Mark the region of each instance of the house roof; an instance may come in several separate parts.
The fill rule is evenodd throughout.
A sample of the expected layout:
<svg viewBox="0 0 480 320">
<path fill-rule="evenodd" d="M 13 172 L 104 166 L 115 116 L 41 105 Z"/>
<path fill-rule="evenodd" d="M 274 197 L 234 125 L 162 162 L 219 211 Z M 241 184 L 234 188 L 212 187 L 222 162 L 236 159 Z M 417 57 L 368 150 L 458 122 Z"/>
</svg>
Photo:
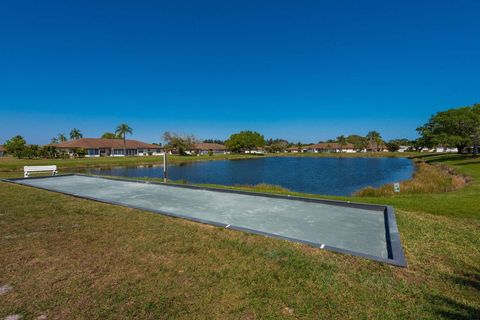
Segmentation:
<svg viewBox="0 0 480 320">
<path fill-rule="evenodd" d="M 300 150 L 308 148 L 304 146 L 297 147 L 299 146 L 293 146 L 291 147 L 286 148 L 286 150 L 290 150 L 294 151 L 295 150 Z"/>
<path fill-rule="evenodd" d="M 314 144 L 307 147 L 310 149 L 341 149 L 339 148 L 346 149 L 355 149 L 355 147 L 354 145 L 350 143 L 347 143 L 341 147 L 339 143 L 333 142 L 331 143 L 322 143 Z"/>
<path fill-rule="evenodd" d="M 3 145 L 0 145 L 0 152 L 5 152 L 6 150 Z"/>
<path fill-rule="evenodd" d="M 213 143 L 198 143 L 194 145 L 194 150 L 224 150 L 226 149 L 224 145 Z"/>
<path fill-rule="evenodd" d="M 124 149 L 124 143 L 123 139 L 115 139 L 93 138 L 82 138 L 77 140 L 71 140 L 63 143 L 55 144 L 56 147 L 61 149 L 63 148 L 67 149 L 72 148 L 97 149 L 102 148 L 107 148 Z M 125 145 L 127 149 L 156 149 L 161 148 L 160 146 L 146 143 L 140 141 L 127 139 Z"/>
</svg>

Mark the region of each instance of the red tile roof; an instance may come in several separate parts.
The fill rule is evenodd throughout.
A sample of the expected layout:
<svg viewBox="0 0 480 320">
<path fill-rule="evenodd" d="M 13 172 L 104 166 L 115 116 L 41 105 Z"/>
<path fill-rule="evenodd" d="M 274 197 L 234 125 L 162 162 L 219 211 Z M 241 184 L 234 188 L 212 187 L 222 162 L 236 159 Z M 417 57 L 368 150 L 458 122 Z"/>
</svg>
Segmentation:
<svg viewBox="0 0 480 320">
<path fill-rule="evenodd" d="M 331 142 L 333 143 L 322 143 L 314 144 L 307 147 L 310 149 L 340 149 L 340 144 L 335 142 Z M 344 145 L 343 144 L 342 149 L 355 149 L 354 145 L 350 143 L 348 143 Z"/>
<path fill-rule="evenodd" d="M 92 138 L 82 138 L 77 140 L 72 140 L 62 143 L 54 145 L 58 148 L 63 149 L 77 148 L 92 149 L 108 148 L 124 149 L 124 143 L 123 139 L 114 139 Z M 161 148 L 160 146 L 146 143 L 139 141 L 126 139 L 126 149 L 157 149 Z"/>
<path fill-rule="evenodd" d="M 0 145 L 0 152 L 5 152 L 6 150 L 3 145 Z"/>
<path fill-rule="evenodd" d="M 213 143 L 198 143 L 194 145 L 194 150 L 224 150 L 226 149 L 224 145 Z"/>
<path fill-rule="evenodd" d="M 308 148 L 304 146 L 299 147 L 297 146 L 293 146 L 291 147 L 286 148 L 286 150 L 290 150 L 292 151 L 299 150 L 303 150 Z"/>
</svg>

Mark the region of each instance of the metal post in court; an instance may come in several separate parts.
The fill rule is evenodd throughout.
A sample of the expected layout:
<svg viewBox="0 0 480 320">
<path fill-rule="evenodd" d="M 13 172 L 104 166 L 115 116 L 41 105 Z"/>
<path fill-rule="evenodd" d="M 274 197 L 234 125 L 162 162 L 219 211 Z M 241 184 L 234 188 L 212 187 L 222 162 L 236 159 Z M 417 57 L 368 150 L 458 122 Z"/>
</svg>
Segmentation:
<svg viewBox="0 0 480 320">
<path fill-rule="evenodd" d="M 163 178 L 164 176 L 163 182 L 166 183 L 167 183 L 168 175 L 168 166 L 167 157 L 167 153 L 165 150 L 163 160 Z"/>
</svg>

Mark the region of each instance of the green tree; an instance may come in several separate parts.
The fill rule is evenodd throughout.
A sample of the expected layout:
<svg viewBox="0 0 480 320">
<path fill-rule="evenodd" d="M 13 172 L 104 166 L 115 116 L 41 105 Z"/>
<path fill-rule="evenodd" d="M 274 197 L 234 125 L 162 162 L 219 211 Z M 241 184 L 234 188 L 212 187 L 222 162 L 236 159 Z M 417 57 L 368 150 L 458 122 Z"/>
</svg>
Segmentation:
<svg viewBox="0 0 480 320">
<path fill-rule="evenodd" d="M 39 149 L 39 155 L 46 158 L 56 158 L 58 153 L 56 147 L 54 146 L 48 145 L 46 145 Z"/>
<path fill-rule="evenodd" d="M 186 155 L 186 151 L 192 150 L 194 146 L 197 142 L 197 139 L 192 135 L 181 135 L 174 133 L 168 132 L 163 133 L 163 138 L 166 143 L 165 150 L 171 151 L 175 150 L 181 155 Z"/>
<path fill-rule="evenodd" d="M 302 151 L 303 144 L 301 142 L 297 142 L 296 147 L 297 147 L 297 151 L 299 152 L 303 152 Z"/>
<path fill-rule="evenodd" d="M 26 142 L 24 138 L 22 136 L 18 135 L 17 135 L 8 140 L 4 143 L 4 147 L 7 153 L 8 153 L 18 158 L 20 158 L 26 146 Z"/>
<path fill-rule="evenodd" d="M 266 144 L 266 150 L 271 153 L 284 152 L 289 145 L 289 143 L 287 140 L 281 139 L 269 139 L 267 143 Z"/>
<path fill-rule="evenodd" d="M 58 138 L 57 137 L 53 137 L 53 139 L 52 137 L 50 141 L 51 143 L 52 144 L 58 144 L 59 142 Z"/>
<path fill-rule="evenodd" d="M 124 154 L 126 157 L 126 135 L 127 133 L 131 135 L 133 132 L 132 128 L 130 127 L 126 124 L 121 124 L 119 125 L 118 125 L 115 132 L 118 136 L 123 138 L 124 146 Z"/>
<path fill-rule="evenodd" d="M 377 152 L 382 144 L 383 144 L 383 141 L 381 136 L 379 132 L 375 131 L 369 131 L 366 136 L 369 146 L 372 150 L 373 151 Z"/>
<path fill-rule="evenodd" d="M 480 141 L 480 104 L 474 104 L 473 106 L 461 107 L 439 112 L 432 116 L 426 124 L 416 129 L 424 141 L 430 141 L 433 145 L 454 146 L 457 148 L 459 153 L 466 149 L 473 149 L 474 155 L 478 155 L 478 148 Z"/>
<path fill-rule="evenodd" d="M 123 138 L 119 136 L 114 133 L 110 132 L 105 132 L 101 137 L 101 138 L 106 139 L 121 139 Z"/>
<path fill-rule="evenodd" d="M 343 152 L 343 148 L 347 145 L 347 138 L 343 135 L 341 135 L 337 137 L 337 142 L 340 148 L 340 152 Z"/>
<path fill-rule="evenodd" d="M 61 133 L 58 135 L 58 139 L 59 143 L 62 143 L 67 141 L 67 136 L 66 138 L 65 134 Z"/>
<path fill-rule="evenodd" d="M 368 146 L 368 139 L 362 136 L 353 134 L 355 135 L 349 135 L 347 138 L 347 142 L 353 144 L 355 149 L 360 151 L 366 149 Z"/>
<path fill-rule="evenodd" d="M 389 152 L 395 152 L 399 150 L 400 149 L 400 145 L 396 142 L 394 141 L 390 141 L 385 144 L 385 145 Z"/>
<path fill-rule="evenodd" d="M 77 140 L 83 138 L 83 135 L 79 129 L 75 128 L 73 128 L 70 132 L 70 138 L 73 140 Z"/>
<path fill-rule="evenodd" d="M 241 132 L 233 134 L 230 137 L 225 143 L 227 149 L 233 152 L 239 152 L 249 150 L 249 151 L 257 148 L 264 147 L 265 143 L 264 137 L 260 133 L 252 131 L 241 131 Z"/>
<path fill-rule="evenodd" d="M 206 143 L 211 143 L 222 144 L 223 146 L 224 142 L 224 141 L 219 139 L 205 139 L 201 142 Z"/>
<path fill-rule="evenodd" d="M 402 139 L 393 139 L 388 142 L 399 144 L 397 145 L 401 146 L 411 146 L 413 143 L 414 142 L 410 140 L 405 138 L 400 138 Z"/>
<path fill-rule="evenodd" d="M 26 145 L 22 151 L 20 157 L 24 158 L 33 159 L 39 157 L 40 153 L 40 148 L 38 145 L 32 144 L 34 145 Z"/>
</svg>

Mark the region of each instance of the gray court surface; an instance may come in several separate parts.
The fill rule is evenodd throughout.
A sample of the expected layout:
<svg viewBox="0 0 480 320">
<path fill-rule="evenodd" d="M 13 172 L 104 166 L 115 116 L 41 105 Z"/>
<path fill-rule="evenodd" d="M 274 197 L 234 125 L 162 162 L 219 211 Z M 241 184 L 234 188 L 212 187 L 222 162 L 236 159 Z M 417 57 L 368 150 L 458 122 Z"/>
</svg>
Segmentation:
<svg viewBox="0 0 480 320">
<path fill-rule="evenodd" d="M 404 265 L 404 259 L 399 242 L 394 215 L 389 218 L 387 207 L 375 206 L 351 205 L 347 203 L 296 199 L 245 193 L 227 192 L 213 189 L 195 188 L 102 178 L 80 175 L 67 175 L 54 177 L 23 179 L 10 179 L 11 182 L 50 190 L 99 201 L 143 209 L 234 229 L 247 231 L 307 243 L 325 249 L 348 253 L 398 265 Z M 395 234 L 394 244 L 392 247 L 392 226 Z"/>
</svg>

